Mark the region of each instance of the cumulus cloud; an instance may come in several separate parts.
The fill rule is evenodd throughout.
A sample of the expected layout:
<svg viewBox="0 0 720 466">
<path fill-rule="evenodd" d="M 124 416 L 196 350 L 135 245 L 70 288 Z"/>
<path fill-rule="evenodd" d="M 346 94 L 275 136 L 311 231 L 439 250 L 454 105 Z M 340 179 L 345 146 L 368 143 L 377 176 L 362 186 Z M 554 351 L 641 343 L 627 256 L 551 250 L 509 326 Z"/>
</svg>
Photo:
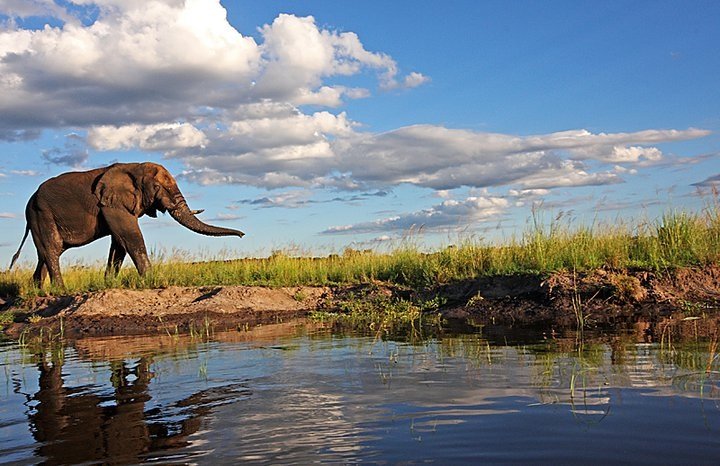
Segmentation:
<svg viewBox="0 0 720 466">
<path fill-rule="evenodd" d="M 338 171 L 352 174 L 355 179 L 363 183 L 398 184 L 407 183 L 439 190 L 448 190 L 463 186 L 484 187 L 516 184 L 526 189 L 546 189 L 556 187 L 597 185 L 617 183 L 623 181 L 615 171 L 598 168 L 609 161 L 602 154 L 619 153 L 628 145 L 688 139 L 704 136 L 709 132 L 692 128 L 684 131 L 670 130 L 652 130 L 633 133 L 594 134 L 584 130 L 529 136 L 520 136 L 453 129 L 428 125 L 416 125 L 377 135 L 358 135 L 353 139 L 338 140 L 334 148 L 338 155 Z M 625 157 L 625 162 L 639 161 L 644 153 L 646 157 L 657 156 L 660 152 L 647 147 L 643 152 L 632 146 L 628 151 L 634 154 L 633 158 Z"/>
<path fill-rule="evenodd" d="M 252 38 L 244 37 L 227 23 L 224 10 L 218 2 L 191 0 L 184 2 L 96 2 L 102 12 L 89 27 L 77 22 L 67 22 L 61 27 L 47 27 L 41 30 L 11 29 L 0 32 L 0 92 L 4 97 L 0 102 L 0 120 L 10 128 L 87 126 L 98 124 L 152 123 L 173 121 L 194 111 L 195 107 L 220 105 L 243 87 L 249 89 L 252 78 L 257 75 L 261 60 L 259 48 Z"/>
<path fill-rule="evenodd" d="M 367 97 L 369 90 L 339 85 L 327 86 L 324 79 L 352 75 L 367 70 L 376 72 L 382 85 L 398 79 L 397 65 L 390 56 L 366 50 L 356 33 L 332 31 L 318 27 L 313 17 L 299 17 L 283 14 L 261 29 L 262 43 L 241 34 L 228 23 L 225 10 L 218 0 L 75 1 L 71 4 L 95 5 L 100 12 L 91 24 L 86 25 L 71 16 L 71 12 L 52 2 L 37 0 L 26 5 L 13 1 L 0 5 L 5 13 L 23 16 L 35 14 L 51 15 L 65 21 L 62 26 L 31 30 L 14 27 L 0 31 L 0 137 L 21 139 L 29 131 L 45 128 L 171 124 L 180 121 L 194 122 L 207 116 L 208 111 L 217 115 L 243 104 L 266 101 L 336 106 L 344 99 Z M 412 73 L 399 79 L 413 85 L 423 82 L 419 73 Z M 130 140 L 115 144 L 128 145 L 134 142 L 132 131 L 127 131 Z"/>
<path fill-rule="evenodd" d="M 399 81 L 395 78 L 394 74 L 390 75 L 386 75 L 381 84 L 382 88 L 387 90 L 400 89 L 409 89 L 418 87 L 430 81 L 430 78 L 418 72 L 412 72 Z"/>
<path fill-rule="evenodd" d="M 514 205 L 517 207 L 521 207 L 525 205 L 529 202 L 536 202 L 541 199 L 550 194 L 552 190 L 546 189 L 541 188 L 539 189 L 512 189 L 508 190 L 509 197 L 514 199 Z"/>
<path fill-rule="evenodd" d="M 143 150 L 168 152 L 180 148 L 194 148 L 201 147 L 207 142 L 207 138 L 201 130 L 187 123 L 163 123 L 151 125 L 140 125 L 136 124 L 117 127 L 113 126 L 99 126 L 93 127 L 88 131 L 87 144 L 94 149 L 107 151 L 108 150 L 139 148 Z"/>
<path fill-rule="evenodd" d="M 404 78 L 402 87 L 407 88 L 414 88 L 422 85 L 430 81 L 430 78 L 421 74 L 417 72 L 412 72 Z"/>
<path fill-rule="evenodd" d="M 296 186 L 308 187 L 329 174 L 336 164 L 336 157 L 332 146 L 333 140 L 354 135 L 354 123 L 348 119 L 345 113 L 335 115 L 325 111 L 303 114 L 289 104 L 254 104 L 237 108 L 235 119 L 224 126 L 205 129 L 208 142 L 201 150 L 178 150 L 168 155 L 182 160 L 188 168 L 181 176 L 203 184 L 227 184 L 231 183 L 246 184 L 269 188 Z"/>
<path fill-rule="evenodd" d="M 658 149 L 641 144 L 697 138 L 709 133 L 702 130 L 651 130 L 632 133 L 594 134 L 584 130 L 529 136 L 521 136 L 453 129 L 430 125 L 415 125 L 380 134 L 358 132 L 356 124 L 343 113 L 336 115 L 325 112 L 309 115 L 286 109 L 284 116 L 277 107 L 267 107 L 271 116 L 266 118 L 256 114 L 218 133 L 208 133 L 210 143 L 201 151 L 175 151 L 172 156 L 179 158 L 190 168 L 183 175 L 204 184 L 235 183 L 274 188 L 288 186 L 307 187 L 330 187 L 355 190 L 408 184 L 444 191 L 466 186 L 480 188 L 515 184 L 520 189 L 548 189 L 560 187 L 603 185 L 623 182 L 623 174 L 633 174 L 636 169 L 625 166 L 641 166 L 644 161 L 661 159 L 662 154 Z M 253 111 L 258 112 L 261 108 L 254 106 Z"/>
<path fill-rule="evenodd" d="M 631 146 L 620 146 L 616 145 L 612 146 L 601 145 L 582 148 L 577 148 L 572 150 L 572 154 L 575 159 L 593 159 L 611 163 L 637 163 L 641 162 L 650 163 L 657 161 L 663 158 L 662 152 L 657 148 L 653 147 Z M 667 136 L 672 139 L 678 136 L 676 133 L 671 133 Z"/>
<path fill-rule="evenodd" d="M 371 52 L 365 49 L 357 35 L 352 32 L 338 32 L 318 29 L 312 16 L 301 18 L 281 13 L 270 25 L 265 25 L 261 30 L 264 41 L 260 48 L 264 60 L 261 74 L 254 88 L 255 92 L 270 98 L 289 101 L 298 104 L 335 104 L 341 94 L 346 93 L 347 89 L 342 87 L 321 87 L 322 80 L 329 76 L 345 76 L 359 73 L 363 69 L 373 69 L 380 73 L 381 86 L 387 88 L 396 86 L 397 63 L 387 54 Z M 411 83 L 419 83 L 420 74 L 416 72 L 405 77 Z"/>
<path fill-rule="evenodd" d="M 0 11 L 6 15 L 14 18 L 41 17 L 56 17 L 65 20 L 71 20 L 72 18 L 62 7 L 58 5 L 52 0 L 0 0 Z"/>
<path fill-rule="evenodd" d="M 332 226 L 323 231 L 322 234 L 330 235 L 349 234 L 376 233 L 392 231 L 402 231 L 421 227 L 428 230 L 461 230 L 479 222 L 495 220 L 506 211 L 509 205 L 508 199 L 498 197 L 477 197 L 471 196 L 462 201 L 448 200 L 424 210 L 390 217 L 370 222 L 364 222 L 350 225 Z"/>
</svg>

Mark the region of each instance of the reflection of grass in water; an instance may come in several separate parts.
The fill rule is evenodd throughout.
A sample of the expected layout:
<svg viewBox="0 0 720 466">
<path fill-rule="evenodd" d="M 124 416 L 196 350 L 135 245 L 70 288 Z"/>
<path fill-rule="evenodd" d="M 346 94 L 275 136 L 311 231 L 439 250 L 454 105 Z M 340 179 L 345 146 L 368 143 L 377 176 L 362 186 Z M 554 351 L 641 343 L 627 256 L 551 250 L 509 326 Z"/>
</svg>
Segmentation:
<svg viewBox="0 0 720 466">
<path fill-rule="evenodd" d="M 193 320 L 190 321 L 188 325 L 188 330 L 191 340 L 196 340 L 204 342 L 210 341 L 210 340 L 214 334 L 214 324 L 206 315 L 203 320 L 199 323 Z M 175 329 L 176 335 L 178 330 L 176 325 Z M 166 328 L 166 332 L 169 334 L 169 329 Z"/>
<path fill-rule="evenodd" d="M 198 370 L 199 377 L 203 379 L 204 381 L 208 381 L 208 362 L 206 358 L 205 360 L 201 361 L 199 365 Z"/>
<path fill-rule="evenodd" d="M 579 388 L 586 390 L 588 386 L 596 386 L 605 382 L 606 378 L 603 373 L 603 369 L 606 364 L 605 356 L 607 347 L 604 343 L 587 342 L 583 341 L 579 343 L 575 340 L 573 345 L 560 345 L 558 341 L 549 342 L 539 351 L 535 347 L 535 367 L 539 368 L 537 386 L 542 388 L 563 387 L 569 388 L 571 397 L 575 397 L 575 390 Z"/>
<path fill-rule="evenodd" d="M 440 357 L 456 358 L 460 357 L 478 367 L 496 364 L 501 364 L 504 360 L 504 354 L 499 347 L 493 348 L 490 343 L 480 332 L 476 334 L 467 334 L 454 336 L 450 338 L 442 338 L 438 341 Z M 521 355 L 521 350 L 519 347 L 518 351 Z"/>
<path fill-rule="evenodd" d="M 318 311 L 311 314 L 312 319 L 331 323 L 347 327 L 365 334 L 374 334 L 376 338 L 385 337 L 404 337 L 412 341 L 423 341 L 427 336 L 427 330 L 440 326 L 440 316 L 436 312 L 441 302 L 437 300 L 423 301 L 418 302 L 402 299 L 383 296 L 356 299 L 352 296 L 337 303 L 337 312 Z"/>
<path fill-rule="evenodd" d="M 281 286 L 351 284 L 376 280 L 415 287 L 428 286 L 482 276 L 519 273 L 544 273 L 561 270 L 583 271 L 604 266 L 619 268 L 638 267 L 659 270 L 671 267 L 716 263 L 720 257 L 720 204 L 716 198 L 701 213 L 669 213 L 655 221 L 639 221 L 634 224 L 618 222 L 604 225 L 578 226 L 568 216 L 561 214 L 548 222 L 536 211 L 526 232 L 518 238 L 513 237 L 498 245 L 489 245 L 478 239 L 470 237 L 442 250 L 428 253 L 413 239 L 403 241 L 389 252 L 347 250 L 342 254 L 333 254 L 323 257 L 311 257 L 291 251 L 278 251 L 266 258 L 225 260 L 235 254 L 227 252 L 211 257 L 176 250 L 169 254 L 162 251 L 153 253 L 154 268 L 146 277 L 139 277 L 132 267 L 126 266 L 117 278 L 105 280 L 102 265 L 89 266 L 78 264 L 63 267 L 67 292 L 71 293 L 116 288 L 140 289 L 173 286 L 252 285 Z M 28 263 L 24 268 L 2 273 L 0 277 L 0 295 L 32 297 L 46 292 L 34 288 L 31 282 L 32 268 Z M 51 288 L 47 292 L 60 295 L 64 291 Z"/>
<path fill-rule="evenodd" d="M 663 330 L 663 336 L 658 358 L 660 363 L 670 374 L 674 386 L 684 391 L 696 392 L 702 397 L 709 396 L 713 398 L 720 398 L 720 356 L 718 352 L 718 329 L 714 328 L 709 338 L 700 338 L 696 336 L 694 341 L 676 342 L 672 339 L 672 327 L 676 327 L 683 322 L 670 321 Z M 677 370 L 685 371 L 685 373 L 675 374 Z M 694 317 L 692 323 L 696 323 Z"/>
</svg>

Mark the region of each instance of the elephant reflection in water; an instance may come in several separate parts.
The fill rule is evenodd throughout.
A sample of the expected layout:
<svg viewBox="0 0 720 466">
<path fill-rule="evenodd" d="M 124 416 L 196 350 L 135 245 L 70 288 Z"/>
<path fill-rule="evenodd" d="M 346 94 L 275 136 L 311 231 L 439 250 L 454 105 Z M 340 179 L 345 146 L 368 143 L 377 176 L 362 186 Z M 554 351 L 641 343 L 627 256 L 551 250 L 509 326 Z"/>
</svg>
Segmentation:
<svg viewBox="0 0 720 466">
<path fill-rule="evenodd" d="M 40 443 L 35 452 L 37 457 L 43 457 L 48 464 L 74 464 L 99 461 L 106 463 L 139 462 L 148 452 L 175 448 L 187 445 L 187 437 L 200 429 L 203 415 L 208 413 L 208 408 L 192 410 L 189 417 L 173 427 L 160 423 L 148 423 L 144 404 L 151 399 L 147 389 L 154 374 L 149 369 L 152 360 L 144 357 L 131 369 L 122 362 L 112 362 L 111 367 L 111 380 L 115 389 L 112 397 L 99 396 L 95 393 L 88 393 L 86 389 L 64 387 L 62 376 L 62 360 L 53 356 L 51 364 L 41 355 L 37 365 L 39 372 L 39 391 L 31 398 L 39 403 L 29 415 L 31 431 L 36 441 Z"/>
</svg>

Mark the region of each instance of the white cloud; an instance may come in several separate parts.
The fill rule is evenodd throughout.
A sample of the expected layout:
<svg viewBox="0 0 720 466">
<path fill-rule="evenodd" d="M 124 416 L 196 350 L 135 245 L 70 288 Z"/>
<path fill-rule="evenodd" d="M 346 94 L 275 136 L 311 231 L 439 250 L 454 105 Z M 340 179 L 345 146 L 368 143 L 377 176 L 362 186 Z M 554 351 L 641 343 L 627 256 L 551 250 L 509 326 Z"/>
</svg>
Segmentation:
<svg viewBox="0 0 720 466">
<path fill-rule="evenodd" d="M 292 15 L 281 14 L 269 25 L 264 26 L 261 30 L 264 40 L 261 49 L 265 60 L 262 73 L 257 82 L 256 91 L 271 98 L 287 100 L 297 104 L 306 99 L 309 90 L 318 88 L 324 77 L 356 74 L 363 68 L 374 68 L 383 73 L 383 80 L 394 79 L 397 67 L 393 59 L 384 54 L 371 52 L 366 50 L 355 33 L 349 32 L 340 33 L 318 29 L 312 16 L 299 18 Z"/>
<path fill-rule="evenodd" d="M 4 97 L 0 103 L 0 114 L 6 125 L 27 126 L 31 120 L 44 127 L 84 126 L 97 123 L 120 124 L 131 122 L 167 122 L 192 112 L 194 106 L 221 104 L 244 87 L 249 88 L 251 78 L 257 75 L 261 60 L 259 48 L 252 38 L 244 37 L 227 23 L 224 10 L 218 2 L 194 0 L 173 3 L 150 0 L 146 2 L 101 2 L 102 14 L 88 27 L 76 22 L 67 22 L 61 27 L 48 27 L 35 31 L 20 29 L 1 31 L 0 36 L 0 76 L 0 91 Z"/>
<path fill-rule="evenodd" d="M 0 0 L 0 11 L 11 17 L 27 18 L 33 16 L 46 16 L 57 17 L 64 20 L 70 20 L 71 18 L 60 5 L 55 4 L 53 0 Z"/>
<path fill-rule="evenodd" d="M 582 148 L 577 148 L 572 150 L 572 156 L 576 159 L 593 159 L 611 163 L 627 163 L 650 162 L 654 162 L 663 158 L 662 152 L 658 149 L 654 147 L 630 146 L 612 146 L 601 145 Z M 671 138 L 678 136 L 677 134 L 667 134 Z M 703 134 L 701 133 L 690 133 L 693 134 Z"/>
<path fill-rule="evenodd" d="M 395 216 L 370 222 L 330 227 L 321 233 L 330 235 L 337 234 L 354 234 L 409 230 L 413 228 L 422 228 L 435 231 L 440 230 L 461 230 L 480 222 L 495 220 L 509 207 L 509 202 L 503 197 L 469 197 L 462 201 L 448 200 L 424 210 Z"/>
<path fill-rule="evenodd" d="M 40 175 L 40 173 L 34 170 L 10 170 L 10 173 L 14 175 L 25 176 L 36 176 Z"/>
<path fill-rule="evenodd" d="M 618 174 L 627 174 L 634 175 L 638 173 L 638 170 L 634 168 L 629 168 L 624 166 L 616 165 L 613 168 L 613 172 L 617 173 Z"/>
<path fill-rule="evenodd" d="M 411 72 L 400 82 L 393 78 L 387 79 L 383 82 L 383 88 L 388 90 L 393 89 L 398 89 L 402 88 L 409 89 L 413 88 L 418 87 L 430 81 L 430 78 L 420 73 L 416 72 Z"/>
<path fill-rule="evenodd" d="M 524 176 L 516 181 L 526 190 L 545 190 L 562 187 L 572 187 L 606 185 L 620 183 L 623 180 L 615 173 L 606 171 L 595 173 L 589 173 L 584 169 L 582 165 L 574 161 L 564 161 L 549 167 L 542 167 L 535 173 Z"/>
<path fill-rule="evenodd" d="M 539 189 L 512 189 L 508 190 L 509 197 L 514 198 L 514 207 L 521 207 L 525 205 L 530 201 L 534 202 L 545 197 L 552 193 L 550 189 Z"/>
<path fill-rule="evenodd" d="M 636 145 L 651 142 L 688 139 L 707 135 L 706 131 L 690 129 L 684 131 L 651 130 L 634 133 L 596 134 L 583 130 L 528 136 L 479 132 L 428 125 L 415 125 L 380 134 L 356 132 L 357 125 L 343 113 L 335 115 L 325 111 L 306 116 L 290 107 L 252 105 L 249 109 L 238 111 L 243 116 L 223 130 L 205 131 L 210 143 L 202 150 L 177 150 L 171 156 L 181 159 L 189 169 L 183 175 L 204 184 L 223 183 L 249 184 L 269 188 L 293 186 L 304 187 L 330 187 L 354 190 L 410 184 L 444 192 L 464 186 L 478 188 L 508 185 L 524 190 L 613 184 L 623 182 L 622 175 L 636 173 L 636 168 L 622 168 L 618 163 L 640 167 L 649 160 L 655 161 L 663 155 L 656 148 Z"/>
<path fill-rule="evenodd" d="M 508 192 L 510 196 L 514 197 L 523 198 L 532 198 L 544 196 L 550 194 L 550 190 L 546 189 L 530 189 L 518 190 L 510 189 Z"/>
<path fill-rule="evenodd" d="M 11 219 L 16 218 L 16 215 L 13 213 L 4 212 L 0 212 L 0 218 L 7 219 Z"/>
<path fill-rule="evenodd" d="M 283 14 L 261 29 L 263 42 L 257 43 L 252 37 L 244 36 L 228 23 L 225 10 L 218 0 L 161 1 L 79 0 L 73 3 L 99 7 L 99 13 L 93 23 L 85 26 L 53 2 L 36 1 L 25 7 L 14 1 L 1 4 L 0 11 L 21 16 L 45 12 L 66 21 L 61 27 L 47 27 L 37 30 L 6 28 L 0 33 L 0 136 L 8 139 L 37 136 L 36 129 L 99 126 L 167 125 L 182 121 L 194 124 L 210 115 L 221 121 L 239 105 L 267 102 L 337 106 L 346 98 L 361 98 L 369 95 L 369 90 L 323 83 L 326 78 L 356 74 L 366 70 L 376 71 L 382 84 L 397 77 L 397 66 L 390 56 L 366 50 L 356 34 L 319 28 L 312 17 L 301 18 Z M 408 82 L 419 83 L 418 72 L 407 76 Z M 134 143 L 132 138 L 126 142 L 117 141 L 112 147 Z"/>
<path fill-rule="evenodd" d="M 88 131 L 87 142 L 94 149 L 107 151 L 112 150 L 137 148 L 154 151 L 170 151 L 181 148 L 193 148 L 202 147 L 207 141 L 205 134 L 197 128 L 187 123 L 163 123 L 152 125 L 127 125 L 118 127 L 112 126 L 99 126 L 93 127 Z"/>
<path fill-rule="evenodd" d="M 421 74 L 417 72 L 412 72 L 407 75 L 403 81 L 403 87 L 408 88 L 414 88 L 426 83 L 430 81 L 430 78 Z"/>
<path fill-rule="evenodd" d="M 406 183 L 442 190 L 453 189 L 461 186 L 482 187 L 516 184 L 528 189 L 615 183 L 621 181 L 616 173 L 596 169 L 608 160 L 599 156 L 592 166 L 585 165 L 575 155 L 582 151 L 582 159 L 588 159 L 591 154 L 601 154 L 614 151 L 620 154 L 624 145 L 689 139 L 706 135 L 706 131 L 691 129 L 683 131 L 651 130 L 634 133 L 595 134 L 582 130 L 531 136 L 520 136 L 453 129 L 428 125 L 416 125 L 377 135 L 359 134 L 353 139 L 339 139 L 334 146 L 339 158 L 337 170 L 344 173 L 351 173 L 354 179 L 367 183 L 395 184 Z M 626 152 L 634 154 L 635 160 L 658 155 L 659 151 L 649 148 L 638 149 L 632 146 Z"/>
</svg>

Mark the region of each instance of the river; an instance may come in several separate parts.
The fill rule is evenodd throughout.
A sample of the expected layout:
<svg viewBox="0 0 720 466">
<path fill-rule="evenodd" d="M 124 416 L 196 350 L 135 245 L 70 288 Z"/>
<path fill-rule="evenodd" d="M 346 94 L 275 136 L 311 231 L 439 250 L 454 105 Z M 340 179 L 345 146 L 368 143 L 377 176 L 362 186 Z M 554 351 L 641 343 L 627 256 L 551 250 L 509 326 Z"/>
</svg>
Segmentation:
<svg viewBox="0 0 720 466">
<path fill-rule="evenodd" d="M 720 460 L 720 371 L 716 337 L 656 335 L 650 338 L 641 323 L 613 332 L 556 335 L 553 331 L 462 327 L 428 335 L 414 333 L 401 337 L 359 333 L 315 322 L 295 321 L 248 330 L 200 335 L 166 335 L 150 337 L 89 338 L 37 346 L 7 342 L 0 346 L 0 462 L 17 464 L 150 463 L 215 464 L 262 463 L 410 463 L 637 464 L 718 464 Z"/>
</svg>

